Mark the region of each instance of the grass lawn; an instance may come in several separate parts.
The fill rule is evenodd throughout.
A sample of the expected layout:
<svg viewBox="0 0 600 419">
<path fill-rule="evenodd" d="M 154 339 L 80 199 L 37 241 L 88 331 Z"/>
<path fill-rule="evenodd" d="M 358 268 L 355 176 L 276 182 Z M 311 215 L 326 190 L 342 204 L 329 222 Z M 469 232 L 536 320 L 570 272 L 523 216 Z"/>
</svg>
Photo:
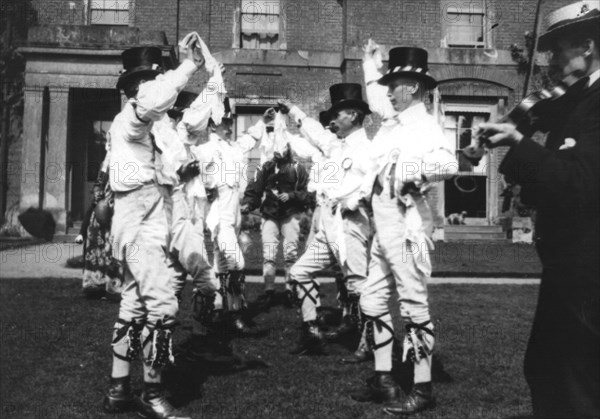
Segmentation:
<svg viewBox="0 0 600 419">
<path fill-rule="evenodd" d="M 133 413 L 111 416 L 103 414 L 100 406 L 110 370 L 110 339 L 112 326 L 117 316 L 118 305 L 105 301 L 87 301 L 80 298 L 80 282 L 71 280 L 6 280 L 0 281 L 1 344 L 0 349 L 0 414 L 1 418 L 69 418 L 136 417 Z M 329 356 L 299 357 L 287 353 L 298 332 L 298 314 L 279 306 L 253 318 L 263 332 L 260 337 L 234 339 L 235 350 L 249 359 L 244 368 L 227 371 L 213 372 L 185 364 L 168 375 L 171 390 L 180 397 L 174 401 L 193 418 L 385 418 L 379 406 L 354 402 L 345 395 L 370 375 L 372 365 L 347 366 L 338 364 L 339 356 L 348 352 L 342 345 L 331 345 Z M 481 285 L 433 285 L 431 289 L 431 305 L 436 327 L 437 338 L 434 367 L 434 389 L 438 403 L 437 409 L 417 417 L 428 418 L 515 418 L 529 415 L 531 410 L 528 390 L 522 372 L 523 357 L 537 295 L 537 286 Z M 177 333 L 177 341 L 181 341 L 189 332 L 189 286 L 181 314 L 182 326 Z M 333 284 L 322 287 L 325 306 L 335 307 L 335 290 Z M 247 296 L 251 302 L 262 289 L 258 284 L 248 284 Z M 333 310 L 331 318 L 339 313 Z"/>
<path fill-rule="evenodd" d="M 466 242 L 435 242 L 435 249 L 429 252 L 433 268 L 433 276 L 467 276 L 500 277 L 504 276 L 531 277 L 540 278 L 542 268 L 534 246 L 529 244 L 506 242 Z M 250 235 L 252 244 L 246 248 L 244 253 L 246 264 L 246 269 L 260 275 L 262 271 L 262 244 L 260 232 L 250 231 Z M 283 266 L 283 258 L 281 249 L 278 249 L 278 266 Z"/>
</svg>

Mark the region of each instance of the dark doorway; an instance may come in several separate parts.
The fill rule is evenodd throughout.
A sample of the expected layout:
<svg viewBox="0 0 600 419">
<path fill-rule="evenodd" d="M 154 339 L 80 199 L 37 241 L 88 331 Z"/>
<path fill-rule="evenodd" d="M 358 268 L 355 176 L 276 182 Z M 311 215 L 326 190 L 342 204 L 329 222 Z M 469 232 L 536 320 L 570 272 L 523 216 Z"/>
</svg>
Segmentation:
<svg viewBox="0 0 600 419">
<path fill-rule="evenodd" d="M 486 200 L 487 192 L 486 188 L 487 180 L 487 176 L 470 176 L 459 176 L 445 182 L 445 216 L 456 213 L 467 212 L 466 217 L 473 218 L 486 218 Z"/>
<path fill-rule="evenodd" d="M 72 88 L 69 93 L 69 119 L 68 142 L 67 163 L 70 199 L 68 201 L 71 221 L 81 221 L 86 210 L 91 202 L 91 191 L 101 165 L 106 155 L 105 146 L 107 134 L 113 119 L 121 110 L 121 97 L 117 89 L 94 89 Z"/>
</svg>

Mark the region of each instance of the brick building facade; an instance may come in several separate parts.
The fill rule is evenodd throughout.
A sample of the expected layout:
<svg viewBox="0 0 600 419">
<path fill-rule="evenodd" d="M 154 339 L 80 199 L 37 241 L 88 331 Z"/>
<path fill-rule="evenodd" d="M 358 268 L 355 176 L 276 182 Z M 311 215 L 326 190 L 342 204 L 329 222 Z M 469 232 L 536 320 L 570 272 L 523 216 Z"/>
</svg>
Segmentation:
<svg viewBox="0 0 600 419">
<path fill-rule="evenodd" d="M 329 106 L 328 86 L 341 82 L 362 82 L 361 47 L 370 36 L 387 50 L 395 46 L 418 46 L 428 49 L 431 73 L 437 78 L 444 103 L 444 127 L 449 140 L 461 149 L 469 138 L 468 129 L 478 121 L 496 119 L 521 97 L 525 78 L 512 58 L 510 48 L 512 44 L 524 45 L 524 32 L 534 30 L 538 2 L 534 0 L 490 0 L 468 1 L 428 0 L 256 0 L 91 0 L 53 1 L 31 0 L 39 26 L 31 28 L 27 42 L 20 50 L 26 56 L 24 129 L 22 141 L 10 145 L 8 160 L 15 166 L 9 172 L 7 206 L 23 208 L 40 203 L 55 214 L 60 233 L 83 215 L 98 162 L 98 135 L 107 128 L 123 102 L 114 88 L 120 68 L 120 52 L 136 44 L 161 45 L 167 67 L 176 65 L 176 41 L 191 31 L 197 31 L 217 58 L 227 66 L 226 81 L 237 118 L 236 126 L 239 132 L 281 97 L 289 98 L 313 116 Z M 505 150 L 496 150 L 486 157 L 486 165 L 473 168 L 462 162 L 460 182 L 449 181 L 439 184 L 430 194 L 441 239 L 446 215 L 467 210 L 469 224 L 480 226 L 493 225 L 501 214 L 501 187 L 496 168 Z M 540 17 L 562 2 L 549 0 L 541 2 Z M 189 88 L 199 92 L 206 75 L 196 75 Z M 370 117 L 366 125 L 370 137 L 375 133 L 380 121 Z"/>
</svg>

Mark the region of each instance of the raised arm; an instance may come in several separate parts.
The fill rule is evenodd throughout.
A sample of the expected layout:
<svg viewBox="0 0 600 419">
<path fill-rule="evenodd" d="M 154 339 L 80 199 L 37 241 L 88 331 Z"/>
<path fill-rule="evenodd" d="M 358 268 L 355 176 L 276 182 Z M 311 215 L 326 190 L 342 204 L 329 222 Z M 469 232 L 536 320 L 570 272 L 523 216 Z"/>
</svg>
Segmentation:
<svg viewBox="0 0 600 419">
<path fill-rule="evenodd" d="M 192 49 L 188 48 L 184 59 L 177 69 L 168 71 L 164 74 L 159 75 L 153 80 L 141 83 L 138 88 L 138 92 L 135 98 L 130 99 L 131 108 L 129 112 L 123 120 L 123 127 L 126 133 L 126 139 L 130 141 L 137 141 L 145 138 L 150 129 L 150 123 L 154 121 L 159 121 L 174 104 L 180 91 L 184 88 L 193 74 L 205 62 L 200 58 L 195 58 Z"/>
<path fill-rule="evenodd" d="M 279 101 L 279 105 L 283 113 L 289 113 L 289 116 L 299 128 L 302 135 L 308 142 L 321 151 L 324 155 L 328 155 L 328 151 L 330 148 L 330 144 L 333 137 L 332 133 L 326 129 L 317 121 L 309 117 L 301 110 L 296 106 L 287 101 Z"/>
<path fill-rule="evenodd" d="M 363 70 L 365 78 L 366 92 L 369 108 L 384 119 L 392 118 L 396 113 L 387 95 L 388 89 L 384 86 L 379 84 L 378 81 L 382 76 L 379 70 L 382 65 L 380 47 L 373 41 L 369 39 L 367 45 L 363 47 L 364 54 L 363 57 Z"/>
</svg>

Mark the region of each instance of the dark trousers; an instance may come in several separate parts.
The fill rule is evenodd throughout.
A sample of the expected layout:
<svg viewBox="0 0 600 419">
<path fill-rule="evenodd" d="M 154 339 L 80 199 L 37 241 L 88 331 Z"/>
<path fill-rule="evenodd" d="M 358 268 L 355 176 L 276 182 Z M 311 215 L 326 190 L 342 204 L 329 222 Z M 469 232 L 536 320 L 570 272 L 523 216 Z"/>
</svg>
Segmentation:
<svg viewBox="0 0 600 419">
<path fill-rule="evenodd" d="M 565 418 L 600 417 L 600 341 L 598 331 L 598 315 L 593 313 L 598 311 L 598 290 L 588 284 L 578 281 L 576 269 L 568 276 L 557 277 L 556 273 L 545 270 L 542 279 L 536 312 L 525 358 L 525 375 L 531 391 L 534 414 L 536 418 Z"/>
</svg>

